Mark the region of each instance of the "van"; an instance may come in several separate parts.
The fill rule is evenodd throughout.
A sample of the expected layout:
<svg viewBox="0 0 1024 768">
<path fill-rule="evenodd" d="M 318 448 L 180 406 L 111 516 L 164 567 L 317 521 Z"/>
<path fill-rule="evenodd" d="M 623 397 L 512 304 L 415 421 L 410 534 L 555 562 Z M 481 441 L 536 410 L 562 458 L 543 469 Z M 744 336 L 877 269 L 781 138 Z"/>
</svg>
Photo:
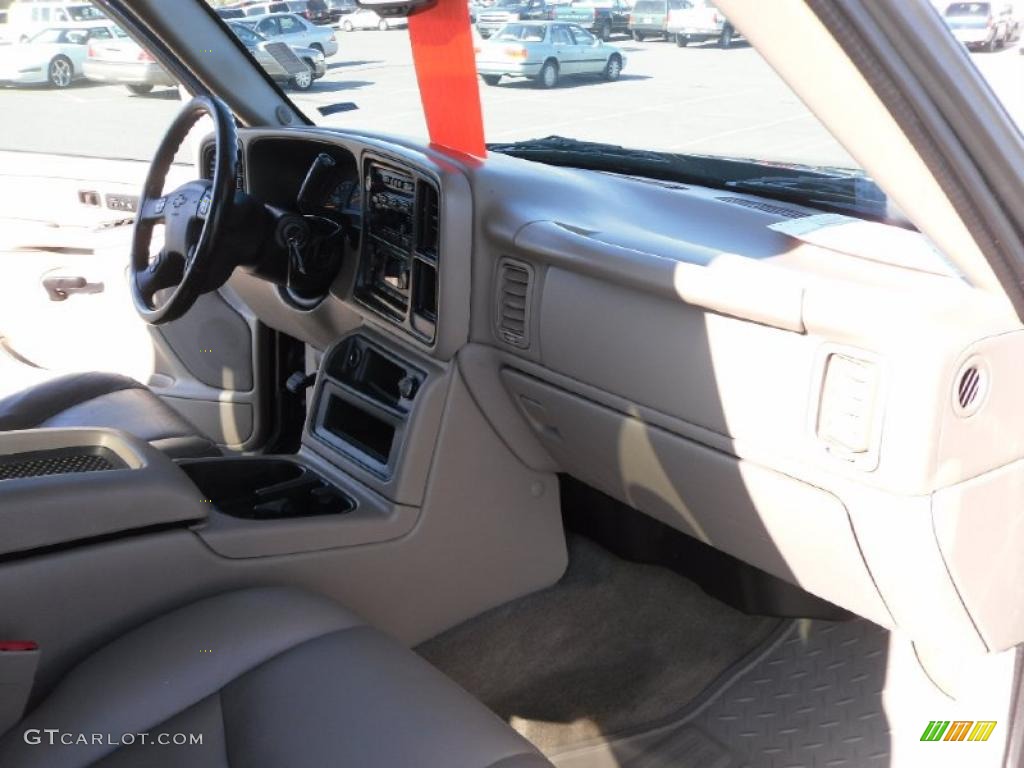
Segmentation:
<svg viewBox="0 0 1024 768">
<path fill-rule="evenodd" d="M 13 41 L 24 42 L 40 31 L 55 24 L 60 24 L 105 19 L 104 15 L 90 3 L 76 2 L 62 2 L 54 0 L 15 0 L 8 9 L 8 21 L 5 32 L 5 37 Z"/>
<path fill-rule="evenodd" d="M 659 37 L 668 38 L 667 24 L 670 11 L 683 9 L 689 5 L 685 0 L 637 0 L 632 10 L 629 25 L 630 32 L 634 40 L 641 41 L 648 37 Z"/>
</svg>

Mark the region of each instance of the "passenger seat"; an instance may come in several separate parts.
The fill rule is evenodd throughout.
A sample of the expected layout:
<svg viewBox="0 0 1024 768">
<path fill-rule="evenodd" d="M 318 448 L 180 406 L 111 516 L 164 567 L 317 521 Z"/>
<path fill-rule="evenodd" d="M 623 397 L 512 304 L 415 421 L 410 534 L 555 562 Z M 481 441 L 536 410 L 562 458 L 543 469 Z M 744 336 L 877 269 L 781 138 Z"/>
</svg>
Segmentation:
<svg viewBox="0 0 1024 768">
<path fill-rule="evenodd" d="M 254 768 L 349 766 L 364 768 L 550 768 L 550 763 L 506 724 L 418 656 L 325 598 L 292 588 L 261 588 L 230 592 L 193 603 L 154 620 L 117 639 L 80 663 L 27 717 L 0 739 L 0 765 L 22 768 L 117 768 L 126 766 L 212 768 L 231 766 Z M 199 734 L 203 744 L 143 744 L 137 735 L 131 744 L 119 745 L 122 735 L 146 733 L 151 741 L 173 741 L 175 734 Z M 60 744 L 70 739 L 57 735 L 52 746 L 45 729 L 57 729 L 74 741 L 84 734 L 87 743 Z M 92 733 L 105 736 L 92 744 Z"/>
</svg>

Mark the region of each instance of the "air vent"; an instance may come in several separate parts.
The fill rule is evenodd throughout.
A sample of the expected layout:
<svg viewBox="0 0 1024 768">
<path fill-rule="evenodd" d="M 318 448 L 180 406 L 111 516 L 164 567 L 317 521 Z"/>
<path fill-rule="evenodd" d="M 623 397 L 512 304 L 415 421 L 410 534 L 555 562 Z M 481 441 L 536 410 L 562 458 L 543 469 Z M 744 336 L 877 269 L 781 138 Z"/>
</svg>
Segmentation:
<svg viewBox="0 0 1024 768">
<path fill-rule="evenodd" d="M 765 202 L 737 197 L 717 197 L 718 201 L 741 206 L 767 213 L 791 219 L 804 218 L 811 214 L 794 209 Z"/>
<path fill-rule="evenodd" d="M 499 265 L 498 293 L 496 311 L 496 324 L 499 337 L 502 341 L 520 348 L 528 348 L 530 343 L 529 313 L 532 291 L 532 268 L 525 263 L 504 259 Z"/>
<path fill-rule="evenodd" d="M 976 413 L 982 405 L 989 388 L 989 374 L 987 368 L 979 358 L 968 360 L 960 370 L 955 380 L 953 399 L 954 410 L 962 417 L 969 417 Z"/>
<path fill-rule="evenodd" d="M 216 147 L 211 144 L 204 149 L 203 159 L 202 178 L 205 180 L 212 180 L 215 172 L 216 154 Z M 244 190 L 243 151 L 240 144 L 238 150 L 238 165 L 236 181 L 236 187 L 240 190 Z"/>
<path fill-rule="evenodd" d="M 431 184 L 421 181 L 418 188 L 418 230 L 417 247 L 420 252 L 435 259 L 438 252 L 439 225 L 438 194 L 436 188 Z"/>
</svg>

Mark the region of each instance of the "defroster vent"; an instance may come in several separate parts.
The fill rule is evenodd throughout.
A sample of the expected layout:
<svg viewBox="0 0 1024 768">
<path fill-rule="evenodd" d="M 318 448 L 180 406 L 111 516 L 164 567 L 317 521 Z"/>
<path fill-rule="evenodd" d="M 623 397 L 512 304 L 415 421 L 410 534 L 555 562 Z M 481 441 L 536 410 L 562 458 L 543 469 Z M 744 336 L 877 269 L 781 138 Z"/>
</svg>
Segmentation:
<svg viewBox="0 0 1024 768">
<path fill-rule="evenodd" d="M 533 270 L 528 264 L 507 259 L 499 264 L 498 294 L 496 312 L 496 324 L 499 337 L 502 341 L 520 348 L 528 348 L 530 344 L 530 311 L 533 280 Z"/>
</svg>

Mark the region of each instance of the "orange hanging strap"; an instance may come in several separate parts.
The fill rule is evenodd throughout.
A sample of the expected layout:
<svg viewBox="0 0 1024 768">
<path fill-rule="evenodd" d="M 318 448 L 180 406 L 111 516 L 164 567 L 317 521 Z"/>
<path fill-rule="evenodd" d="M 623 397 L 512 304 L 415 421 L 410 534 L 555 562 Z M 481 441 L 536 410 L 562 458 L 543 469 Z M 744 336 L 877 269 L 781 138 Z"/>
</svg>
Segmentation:
<svg viewBox="0 0 1024 768">
<path fill-rule="evenodd" d="M 474 49 L 467 2 L 463 0 L 439 0 L 434 6 L 409 16 L 409 28 L 414 62 L 431 144 L 477 157 L 486 156 L 479 86 L 476 71 Z"/>
</svg>

